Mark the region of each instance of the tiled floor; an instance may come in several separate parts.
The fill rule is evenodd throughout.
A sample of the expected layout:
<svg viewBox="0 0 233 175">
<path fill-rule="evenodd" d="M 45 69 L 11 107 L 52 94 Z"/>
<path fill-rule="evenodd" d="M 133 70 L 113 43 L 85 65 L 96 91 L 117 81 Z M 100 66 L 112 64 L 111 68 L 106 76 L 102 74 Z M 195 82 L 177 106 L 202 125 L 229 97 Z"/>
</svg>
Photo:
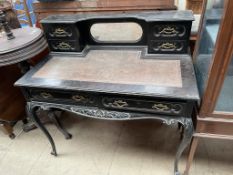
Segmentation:
<svg viewBox="0 0 233 175">
<path fill-rule="evenodd" d="M 71 114 L 66 114 L 61 118 L 65 125 L 73 136 L 73 140 L 65 140 L 61 134 L 54 126 L 50 125 L 48 127 L 54 138 L 56 143 L 59 155 L 58 157 L 54 157 L 49 154 L 50 150 L 50 146 L 47 140 L 38 129 L 28 133 L 21 133 L 15 140 L 11 140 L 0 132 L 0 175 L 172 175 L 173 169 L 173 161 L 176 150 L 176 146 L 179 142 L 179 136 L 176 127 L 168 127 L 158 122 L 149 120 L 141 121 L 120 122 L 112 121 L 105 121 L 83 118 L 73 118 Z M 233 141 L 202 140 L 199 145 L 195 160 L 191 169 L 190 175 L 233 175 Z M 15 133 L 20 134 L 20 122 L 16 127 Z M 181 169 L 184 169 L 185 161 L 185 155 L 181 162 Z"/>
</svg>

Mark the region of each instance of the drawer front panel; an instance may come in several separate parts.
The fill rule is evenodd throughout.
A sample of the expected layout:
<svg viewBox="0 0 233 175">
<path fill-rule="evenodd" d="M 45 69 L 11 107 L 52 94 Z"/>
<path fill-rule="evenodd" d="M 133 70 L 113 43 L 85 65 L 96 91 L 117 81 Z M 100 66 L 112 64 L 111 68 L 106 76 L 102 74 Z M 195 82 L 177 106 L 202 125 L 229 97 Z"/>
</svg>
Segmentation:
<svg viewBox="0 0 233 175">
<path fill-rule="evenodd" d="M 182 23 L 177 22 L 177 23 L 172 22 L 170 23 L 154 23 L 150 24 L 149 35 L 149 39 L 157 39 L 174 40 L 184 40 L 189 39 L 191 27 L 191 23 Z"/>
<path fill-rule="evenodd" d="M 32 89 L 30 90 L 29 91 L 31 100 L 48 102 L 61 103 L 71 104 L 76 105 L 81 105 L 97 107 L 98 105 L 98 100 L 97 96 L 95 96 L 85 93 L 68 92 L 52 91 L 36 89 Z"/>
<path fill-rule="evenodd" d="M 49 102 L 63 104 L 61 103 L 68 104 L 84 106 L 97 107 L 104 109 L 123 111 L 140 112 L 147 113 L 162 114 L 178 116 L 184 115 L 185 111 L 187 105 L 186 102 L 180 102 L 157 99 L 148 100 L 146 99 L 138 99 L 134 97 L 133 98 L 129 97 L 104 95 L 100 94 L 89 93 L 81 92 L 67 92 L 55 91 L 51 91 L 36 89 L 32 89 L 29 91 L 31 100 Z"/>
<path fill-rule="evenodd" d="M 77 27 L 73 24 L 43 24 L 43 26 L 47 39 L 67 39 L 78 40 L 80 36 L 80 34 Z"/>
<path fill-rule="evenodd" d="M 49 41 L 49 46 L 52 51 L 59 52 L 80 52 L 81 50 L 80 46 L 78 41 L 61 40 L 60 40 L 49 40 L 48 43 Z"/>
<path fill-rule="evenodd" d="M 151 40 L 149 44 L 148 51 L 149 53 L 166 54 L 173 54 L 171 53 L 178 54 L 187 53 L 188 51 L 188 45 L 187 41 L 183 41 L 173 40 L 174 41 L 168 40 Z"/>
<path fill-rule="evenodd" d="M 180 115 L 184 114 L 186 105 L 186 103 L 180 102 L 172 102 L 161 100 L 143 100 L 131 99 L 117 98 L 105 97 L 103 98 L 102 99 L 102 103 L 104 106 L 105 107 L 111 109 L 128 110 L 133 111 L 144 112 L 160 114 L 175 115 Z"/>
</svg>

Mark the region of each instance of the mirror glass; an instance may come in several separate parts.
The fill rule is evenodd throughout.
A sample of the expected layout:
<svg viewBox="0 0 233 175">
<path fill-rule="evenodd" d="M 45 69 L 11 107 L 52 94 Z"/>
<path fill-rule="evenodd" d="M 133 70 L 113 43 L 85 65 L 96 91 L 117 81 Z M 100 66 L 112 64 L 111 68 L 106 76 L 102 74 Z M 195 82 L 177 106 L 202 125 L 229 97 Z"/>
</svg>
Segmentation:
<svg viewBox="0 0 233 175">
<path fill-rule="evenodd" d="M 119 22 L 115 23 L 97 23 L 92 25 L 90 31 L 92 36 L 95 41 L 103 43 L 104 42 L 113 43 L 134 43 L 138 42 L 141 38 L 143 33 L 141 26 L 139 24 L 132 22 Z"/>
</svg>

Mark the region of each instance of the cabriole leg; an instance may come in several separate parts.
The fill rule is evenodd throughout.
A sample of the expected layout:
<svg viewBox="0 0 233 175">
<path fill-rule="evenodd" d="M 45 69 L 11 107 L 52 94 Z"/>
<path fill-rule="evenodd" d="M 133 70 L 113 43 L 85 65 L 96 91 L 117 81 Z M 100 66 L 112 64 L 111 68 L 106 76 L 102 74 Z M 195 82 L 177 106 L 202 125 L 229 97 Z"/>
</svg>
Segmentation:
<svg viewBox="0 0 233 175">
<path fill-rule="evenodd" d="M 48 113 L 48 115 L 50 119 L 56 126 L 60 132 L 64 135 L 66 139 L 71 139 L 72 137 L 72 135 L 64 128 L 59 119 L 55 113 L 55 111 L 53 110 L 49 110 Z"/>
<path fill-rule="evenodd" d="M 182 154 L 185 149 L 189 144 L 191 141 L 193 134 L 193 126 L 192 119 L 190 118 L 184 118 L 183 123 L 182 123 L 184 131 L 182 140 L 178 148 L 175 159 L 174 168 L 174 174 L 177 175 L 181 175 L 178 169 L 178 164 Z"/>
<path fill-rule="evenodd" d="M 27 112 L 29 117 L 34 121 L 36 126 L 41 129 L 44 134 L 45 134 L 49 141 L 52 147 L 52 151 L 51 154 L 55 156 L 57 156 L 57 154 L 55 144 L 53 139 L 46 128 L 44 126 L 41 122 L 37 115 L 36 110 L 40 107 L 36 106 L 38 107 L 35 106 L 32 106 L 30 102 L 28 102 L 27 105 Z"/>
</svg>

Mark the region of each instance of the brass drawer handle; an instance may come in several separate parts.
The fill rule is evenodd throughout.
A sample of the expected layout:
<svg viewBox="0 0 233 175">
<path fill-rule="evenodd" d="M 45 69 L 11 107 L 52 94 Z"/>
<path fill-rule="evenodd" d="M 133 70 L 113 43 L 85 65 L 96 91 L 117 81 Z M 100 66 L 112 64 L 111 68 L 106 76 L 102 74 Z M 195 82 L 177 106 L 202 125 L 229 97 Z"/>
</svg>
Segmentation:
<svg viewBox="0 0 233 175">
<path fill-rule="evenodd" d="M 63 41 L 58 43 L 53 43 L 50 45 L 54 48 L 52 49 L 59 50 L 75 50 L 74 46 L 73 48 L 72 45 L 68 42 Z"/>
<path fill-rule="evenodd" d="M 159 34 L 172 35 L 177 35 L 179 32 L 173 27 L 168 26 L 168 27 L 163 28 L 159 33 Z"/>
<path fill-rule="evenodd" d="M 152 109 L 154 109 L 160 112 L 169 112 L 173 113 L 178 114 L 182 112 L 182 106 L 179 104 L 170 104 L 172 105 L 159 103 L 158 104 L 154 104 L 152 107 Z"/>
<path fill-rule="evenodd" d="M 72 49 L 72 46 L 68 43 L 64 42 L 60 42 L 62 43 L 59 43 L 57 47 L 60 49 Z"/>
<path fill-rule="evenodd" d="M 159 104 L 155 104 L 151 107 L 154 109 L 160 111 L 166 111 L 170 110 L 170 107 L 167 105 L 160 103 Z"/>
<path fill-rule="evenodd" d="M 73 98 L 72 99 L 77 102 L 82 102 L 80 101 L 88 100 L 86 98 L 80 95 L 75 95 L 71 97 Z"/>
<path fill-rule="evenodd" d="M 184 48 L 184 44 L 181 42 L 163 42 L 161 43 L 155 43 L 154 47 L 152 48 L 156 51 L 180 51 Z"/>
<path fill-rule="evenodd" d="M 115 100 L 112 104 L 113 107 L 119 107 L 120 108 L 129 106 L 127 105 L 129 104 L 125 101 L 121 100 Z"/>
<path fill-rule="evenodd" d="M 174 50 L 177 48 L 175 44 L 171 43 L 164 43 L 158 47 L 161 49 Z"/>
<path fill-rule="evenodd" d="M 63 28 L 57 28 L 55 29 L 51 32 L 48 34 L 52 37 L 71 37 L 72 36 L 72 32 L 67 31 Z"/>
<path fill-rule="evenodd" d="M 154 31 L 154 36 L 157 37 L 174 37 L 178 36 L 179 37 L 183 37 L 185 35 L 186 31 L 186 30 L 185 26 L 181 25 L 164 26 L 160 26 L 156 25 Z"/>
<path fill-rule="evenodd" d="M 54 97 L 49 93 L 43 92 L 39 94 L 41 95 L 40 96 L 45 99 L 48 99 Z"/>
</svg>

